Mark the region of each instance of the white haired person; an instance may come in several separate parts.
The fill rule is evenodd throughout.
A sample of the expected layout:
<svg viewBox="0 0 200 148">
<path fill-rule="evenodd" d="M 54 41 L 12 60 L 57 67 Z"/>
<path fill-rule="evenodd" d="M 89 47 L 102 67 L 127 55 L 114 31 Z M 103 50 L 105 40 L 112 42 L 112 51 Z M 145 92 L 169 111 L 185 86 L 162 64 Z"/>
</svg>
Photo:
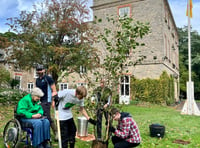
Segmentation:
<svg viewBox="0 0 200 148">
<path fill-rule="evenodd" d="M 41 98 L 44 94 L 41 89 L 36 87 L 37 88 L 33 88 L 32 92 L 29 94 L 25 96 L 18 102 L 17 111 L 17 115 L 23 116 L 20 118 L 21 122 L 27 122 L 32 124 L 33 128 L 33 146 L 37 148 L 50 148 L 49 142 L 50 138 L 50 124 L 48 119 L 44 117 L 43 119 L 43 114 L 44 112 L 41 105 L 40 104 L 40 96 Z"/>
<path fill-rule="evenodd" d="M 114 136 L 112 138 L 112 143 L 114 144 L 114 148 L 128 148 L 135 147 L 139 145 L 141 141 L 141 137 L 140 134 L 139 129 L 136 123 L 130 114 L 126 112 L 120 112 L 117 108 L 113 108 L 111 111 L 111 114 L 113 118 L 113 120 L 118 121 L 117 129 L 111 126 L 109 130 L 110 132 L 114 133 Z"/>
</svg>

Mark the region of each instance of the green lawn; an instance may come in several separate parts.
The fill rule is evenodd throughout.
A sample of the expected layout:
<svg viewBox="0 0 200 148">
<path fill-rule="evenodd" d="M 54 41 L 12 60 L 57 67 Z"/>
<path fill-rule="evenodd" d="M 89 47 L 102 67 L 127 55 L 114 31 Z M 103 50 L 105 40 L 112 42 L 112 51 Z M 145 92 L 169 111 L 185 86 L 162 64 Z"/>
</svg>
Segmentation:
<svg viewBox="0 0 200 148">
<path fill-rule="evenodd" d="M 139 127 L 142 138 L 142 144 L 138 147 L 143 148 L 167 148 L 165 147 L 172 148 L 199 148 L 200 146 L 200 117 L 196 116 L 181 115 L 180 112 L 170 107 L 166 107 L 154 105 L 147 105 L 141 106 L 129 105 L 124 107 L 124 111 L 130 112 L 133 116 Z M 0 111 L 0 148 L 3 148 L 3 141 L 2 137 L 3 133 L 3 129 L 8 120 L 12 118 L 13 114 L 13 106 L 0 106 L 1 110 Z M 165 125 L 166 129 L 165 137 L 162 139 L 157 138 L 153 138 L 149 136 L 149 125 L 153 123 L 158 123 L 164 125 Z M 76 148 L 90 148 L 91 142 L 86 142 L 78 140 L 77 139 Z M 188 141 L 191 143 L 186 145 L 173 143 L 176 140 L 180 140 Z M 53 143 L 53 147 L 58 148 L 57 143 Z M 110 148 L 114 147 L 113 146 L 110 141 L 109 148 Z"/>
</svg>

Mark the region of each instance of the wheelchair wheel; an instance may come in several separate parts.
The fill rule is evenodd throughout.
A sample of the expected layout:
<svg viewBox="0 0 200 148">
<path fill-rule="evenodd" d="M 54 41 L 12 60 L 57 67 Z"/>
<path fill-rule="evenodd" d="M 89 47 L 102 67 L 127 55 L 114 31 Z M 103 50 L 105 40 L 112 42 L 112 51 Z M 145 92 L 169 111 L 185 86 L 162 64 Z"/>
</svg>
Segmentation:
<svg viewBox="0 0 200 148">
<path fill-rule="evenodd" d="M 6 125 L 4 129 L 3 134 L 4 144 L 6 148 L 17 148 L 17 146 L 20 140 L 21 136 L 21 127 L 19 121 L 16 119 L 11 119 Z"/>
</svg>

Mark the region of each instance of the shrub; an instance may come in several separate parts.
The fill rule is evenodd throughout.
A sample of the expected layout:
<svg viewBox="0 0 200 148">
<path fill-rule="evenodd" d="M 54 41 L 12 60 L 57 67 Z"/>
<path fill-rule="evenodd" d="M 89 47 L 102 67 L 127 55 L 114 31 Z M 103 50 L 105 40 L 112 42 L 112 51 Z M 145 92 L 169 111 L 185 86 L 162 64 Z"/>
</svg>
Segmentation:
<svg viewBox="0 0 200 148">
<path fill-rule="evenodd" d="M 169 105 L 175 102 L 174 93 L 174 82 L 173 77 L 169 77 L 167 73 L 165 72 L 163 72 L 159 79 L 151 79 L 149 78 L 140 80 L 136 79 L 133 76 L 131 79 L 131 92 L 132 100 L 143 101 L 152 103 L 157 104 L 165 104 Z"/>
<path fill-rule="evenodd" d="M 7 70 L 6 69 L 4 66 L 0 66 L 0 86 L 3 85 L 7 84 L 6 85 L 9 83 L 10 79 L 10 72 Z"/>
<path fill-rule="evenodd" d="M 3 104 L 15 104 L 28 93 L 26 92 L 21 90 L 5 89 L 1 89 L 0 92 L 0 103 Z"/>
</svg>

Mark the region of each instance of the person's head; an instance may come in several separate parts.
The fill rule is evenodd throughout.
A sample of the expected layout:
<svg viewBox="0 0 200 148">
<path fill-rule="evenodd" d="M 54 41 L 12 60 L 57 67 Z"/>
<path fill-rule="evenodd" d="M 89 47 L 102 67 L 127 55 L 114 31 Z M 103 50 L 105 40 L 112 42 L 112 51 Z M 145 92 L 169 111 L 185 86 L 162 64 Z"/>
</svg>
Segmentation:
<svg viewBox="0 0 200 148">
<path fill-rule="evenodd" d="M 83 86 L 78 86 L 76 89 L 76 97 L 80 100 L 87 96 L 87 89 Z"/>
<path fill-rule="evenodd" d="M 120 111 L 116 108 L 112 108 L 111 111 L 111 115 L 114 121 L 115 120 L 120 120 L 121 115 Z"/>
<path fill-rule="evenodd" d="M 44 96 L 44 94 L 42 90 L 40 88 L 36 87 L 32 89 L 34 90 L 31 91 L 31 95 L 33 102 L 36 102 L 40 100 L 40 98 Z"/>
<path fill-rule="evenodd" d="M 105 86 L 105 82 L 106 81 L 102 80 L 100 82 L 100 87 L 104 88 L 103 87 Z"/>
<path fill-rule="evenodd" d="M 39 64 L 36 66 L 36 71 L 40 78 L 41 77 L 44 75 L 45 71 L 45 69 L 43 65 Z"/>
</svg>

